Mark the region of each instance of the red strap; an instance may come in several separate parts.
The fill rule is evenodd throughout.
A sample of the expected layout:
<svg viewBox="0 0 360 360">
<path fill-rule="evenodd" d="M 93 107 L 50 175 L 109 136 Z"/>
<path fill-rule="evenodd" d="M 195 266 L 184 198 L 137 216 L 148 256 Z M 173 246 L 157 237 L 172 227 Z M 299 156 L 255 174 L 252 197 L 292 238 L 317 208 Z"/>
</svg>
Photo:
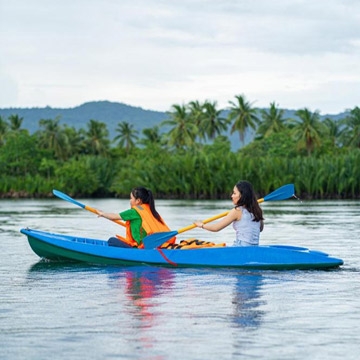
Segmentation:
<svg viewBox="0 0 360 360">
<path fill-rule="evenodd" d="M 158 247 L 157 249 L 164 259 L 170 264 L 174 266 L 177 266 L 177 264 L 173 262 L 165 256 L 165 255 L 161 249 L 161 248 Z"/>
</svg>

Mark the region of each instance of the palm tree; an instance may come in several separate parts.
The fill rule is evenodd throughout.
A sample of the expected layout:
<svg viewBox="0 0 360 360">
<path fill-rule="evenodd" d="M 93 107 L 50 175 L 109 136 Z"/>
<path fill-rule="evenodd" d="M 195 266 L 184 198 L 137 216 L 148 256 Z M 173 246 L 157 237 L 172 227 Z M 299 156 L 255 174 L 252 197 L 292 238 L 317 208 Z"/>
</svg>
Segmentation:
<svg viewBox="0 0 360 360">
<path fill-rule="evenodd" d="M 2 146 L 5 142 L 5 136 L 8 130 L 8 126 L 9 126 L 7 122 L 0 116 L 0 146 Z"/>
<path fill-rule="evenodd" d="M 197 125 L 199 125 L 204 114 L 204 104 L 202 104 L 197 100 L 195 101 L 193 101 L 189 102 L 188 107 L 190 114 L 189 114 L 196 124 Z"/>
<path fill-rule="evenodd" d="M 190 147 L 194 144 L 198 131 L 196 124 L 192 120 L 189 114 L 185 105 L 172 105 L 172 112 L 168 113 L 170 117 L 169 120 L 162 121 L 162 125 L 169 125 L 172 127 L 168 133 L 168 146 L 174 146 L 179 149 L 186 147 Z"/>
<path fill-rule="evenodd" d="M 23 120 L 23 118 L 16 114 L 12 115 L 11 114 L 8 118 L 10 125 L 10 130 L 15 131 L 16 131 L 20 130 Z"/>
<path fill-rule="evenodd" d="M 312 112 L 306 108 L 298 110 L 294 113 L 298 118 L 291 121 L 293 124 L 292 133 L 294 138 L 298 143 L 299 149 L 304 148 L 307 150 L 308 156 L 310 156 L 315 147 L 320 145 L 321 141 L 321 137 L 326 131 L 323 125 L 320 120 L 320 115 L 318 111 Z"/>
<path fill-rule="evenodd" d="M 213 102 L 205 101 L 203 107 L 204 111 L 202 119 L 200 125 L 200 129 L 201 127 L 203 132 L 207 137 L 209 139 L 214 139 L 217 135 L 221 135 L 221 133 L 227 131 L 229 120 L 221 116 L 223 109 L 217 109 L 217 102 Z"/>
<path fill-rule="evenodd" d="M 72 157 L 80 154 L 85 148 L 86 150 L 85 139 L 86 137 L 84 129 L 77 130 L 72 126 L 70 127 L 65 124 L 63 128 L 64 135 L 66 136 L 67 140 L 67 146 L 65 150 L 65 159 L 68 159 Z"/>
<path fill-rule="evenodd" d="M 92 119 L 87 123 L 87 131 L 85 131 L 85 145 L 86 143 L 88 153 L 95 155 L 105 155 L 109 152 L 110 142 L 108 138 L 109 134 L 106 123 Z"/>
<path fill-rule="evenodd" d="M 355 109 L 350 110 L 350 115 L 349 115 L 344 119 L 344 123 L 346 127 L 343 134 L 345 146 L 346 145 L 353 147 L 360 147 L 360 108 L 358 107 L 353 108 Z"/>
<path fill-rule="evenodd" d="M 331 142 L 331 143 L 334 147 L 339 146 L 339 142 L 344 132 L 344 121 L 340 120 L 335 120 L 330 118 L 326 118 L 323 122 L 326 127 L 328 136 Z"/>
<path fill-rule="evenodd" d="M 38 133 L 40 145 L 41 146 L 54 152 L 55 156 L 59 159 L 65 159 L 67 150 L 67 137 L 63 130 L 59 126 L 60 117 L 59 116 L 54 119 L 39 119 L 39 125 L 40 129 L 43 128 L 43 130 Z"/>
<path fill-rule="evenodd" d="M 119 140 L 119 144 L 118 142 L 119 147 L 125 147 L 126 153 L 129 153 L 135 146 L 135 142 L 138 138 L 138 131 L 134 128 L 133 124 L 129 124 L 128 122 L 124 121 L 118 123 L 116 130 L 118 134 L 114 139 L 115 140 Z"/>
<path fill-rule="evenodd" d="M 238 95 L 234 97 L 236 98 L 236 102 L 230 101 L 229 102 L 231 106 L 228 116 L 229 122 L 234 121 L 231 130 L 231 134 L 238 130 L 241 142 L 244 143 L 245 135 L 247 129 L 249 128 L 256 129 L 256 125 L 260 122 L 256 114 L 257 110 L 251 106 L 253 104 L 247 101 L 244 95 Z"/>
<path fill-rule="evenodd" d="M 203 121 L 205 109 L 204 108 L 204 104 L 202 104 L 201 104 L 198 100 L 189 102 L 188 107 L 189 112 L 190 110 L 189 116 L 198 128 L 198 135 L 200 139 L 205 139 L 206 137 L 206 133 L 205 135 L 204 129 L 201 125 Z"/>
<path fill-rule="evenodd" d="M 142 130 L 142 133 L 144 137 L 138 142 L 141 144 L 146 146 L 156 144 L 160 145 L 162 141 L 162 135 L 160 134 L 160 130 L 159 126 L 155 126 L 152 128 L 146 128 Z"/>
<path fill-rule="evenodd" d="M 284 114 L 284 110 L 280 109 L 276 106 L 275 102 L 271 102 L 269 110 L 260 110 L 262 119 L 256 133 L 258 134 L 260 138 L 264 138 L 270 136 L 271 134 L 280 132 L 285 129 L 285 123 L 284 125 L 285 120 L 283 116 Z"/>
</svg>

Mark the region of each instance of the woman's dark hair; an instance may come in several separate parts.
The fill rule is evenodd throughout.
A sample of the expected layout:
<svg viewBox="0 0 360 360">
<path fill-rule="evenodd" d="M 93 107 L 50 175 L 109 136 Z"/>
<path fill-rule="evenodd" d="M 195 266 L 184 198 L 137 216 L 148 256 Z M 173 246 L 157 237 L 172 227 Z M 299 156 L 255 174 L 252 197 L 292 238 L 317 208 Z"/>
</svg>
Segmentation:
<svg viewBox="0 0 360 360">
<path fill-rule="evenodd" d="M 155 203 L 152 192 L 144 187 L 134 187 L 131 192 L 135 199 L 139 199 L 145 204 L 149 204 L 151 212 L 156 219 L 160 222 L 163 223 L 163 221 L 161 217 L 155 208 Z"/>
<path fill-rule="evenodd" d="M 237 206 L 244 206 L 248 211 L 254 215 L 254 221 L 258 222 L 262 220 L 264 220 L 262 210 L 257 201 L 253 188 L 252 184 L 247 181 L 239 181 L 236 185 L 237 188 L 241 194 L 241 196 L 237 204 Z"/>
</svg>

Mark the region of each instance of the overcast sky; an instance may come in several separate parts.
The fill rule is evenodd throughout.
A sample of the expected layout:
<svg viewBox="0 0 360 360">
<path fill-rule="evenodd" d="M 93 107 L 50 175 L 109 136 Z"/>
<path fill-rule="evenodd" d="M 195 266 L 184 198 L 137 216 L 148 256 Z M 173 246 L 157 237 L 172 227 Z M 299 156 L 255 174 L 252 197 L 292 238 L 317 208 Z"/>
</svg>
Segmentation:
<svg viewBox="0 0 360 360">
<path fill-rule="evenodd" d="M 0 0 L 0 107 L 74 107 L 88 101 L 107 100 L 159 111 L 168 111 L 173 104 L 184 104 L 194 100 L 217 101 L 219 108 L 225 108 L 235 96 L 242 94 L 257 107 L 268 107 L 273 100 L 281 108 L 319 110 L 321 114 L 336 114 L 360 105 L 360 1 L 356 0 L 34 0 Z"/>
</svg>

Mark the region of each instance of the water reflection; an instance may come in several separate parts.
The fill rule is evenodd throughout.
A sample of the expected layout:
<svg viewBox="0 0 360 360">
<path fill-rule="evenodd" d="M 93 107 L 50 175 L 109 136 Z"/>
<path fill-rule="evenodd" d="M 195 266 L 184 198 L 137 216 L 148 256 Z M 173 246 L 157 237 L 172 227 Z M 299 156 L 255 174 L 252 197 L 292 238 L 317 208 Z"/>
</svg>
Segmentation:
<svg viewBox="0 0 360 360">
<path fill-rule="evenodd" d="M 166 268 L 161 268 L 145 266 L 123 268 L 110 272 L 108 275 L 111 285 L 116 287 L 119 296 L 121 311 L 126 313 L 129 317 L 129 321 L 125 325 L 128 330 L 130 337 L 130 341 L 133 340 L 139 345 L 138 350 L 138 355 L 142 358 L 156 359 L 160 360 L 165 358 L 162 356 L 149 356 L 149 352 L 154 351 L 155 344 L 158 342 L 159 333 L 155 330 L 164 311 L 161 304 L 168 301 L 169 297 L 167 293 L 173 288 L 175 275 L 173 271 Z M 162 301 L 158 300 L 162 297 Z M 122 328 L 125 324 L 121 324 Z"/>
<path fill-rule="evenodd" d="M 156 307 L 153 300 L 163 294 L 168 292 L 174 285 L 174 275 L 173 271 L 166 268 L 161 268 L 145 266 L 141 266 L 135 267 L 124 268 L 120 271 L 114 271 L 109 274 L 109 279 L 117 283 L 129 302 L 129 306 L 125 307 L 129 310 L 130 315 L 140 320 L 139 328 L 149 328 L 153 326 L 156 316 L 155 311 Z M 125 289 L 122 287 L 125 282 Z"/>
<path fill-rule="evenodd" d="M 264 313 L 261 307 L 265 302 L 261 298 L 261 291 L 263 284 L 263 274 L 259 272 L 247 272 L 229 271 L 222 269 L 176 269 L 146 266 L 122 267 L 100 266 L 81 263 L 40 261 L 29 268 L 29 273 L 46 273 L 50 274 L 79 273 L 90 272 L 92 276 L 96 274 L 105 275 L 109 280 L 109 285 L 117 291 L 121 305 L 121 311 L 125 310 L 132 320 L 133 326 L 139 329 L 149 329 L 159 324 L 159 319 L 165 314 L 160 304 L 168 302 L 171 297 L 171 293 L 181 291 L 184 304 L 193 301 L 194 293 L 204 304 L 208 302 L 212 303 L 217 300 L 210 298 L 222 292 L 233 295 L 228 298 L 228 303 L 223 305 L 230 318 L 233 325 L 237 328 L 251 328 L 255 329 L 260 326 Z M 184 282 L 184 277 L 189 287 L 196 289 L 195 293 L 183 292 L 181 287 Z M 196 316 L 196 308 L 189 307 L 194 310 L 189 316 Z M 209 299 L 209 287 L 212 291 Z"/>
<path fill-rule="evenodd" d="M 246 328 L 258 328 L 265 312 L 259 308 L 265 303 L 261 298 L 261 288 L 263 284 L 263 278 L 261 274 L 243 274 L 236 277 L 236 284 L 234 288 L 232 301 L 234 308 L 233 322 L 237 327 Z"/>
<path fill-rule="evenodd" d="M 28 270 L 28 274 L 35 273 L 33 274 L 40 273 L 48 273 L 64 271 L 71 272 L 78 272 L 86 270 L 88 271 L 95 268 L 97 266 L 79 262 L 65 261 L 57 261 L 43 260 L 43 259 L 30 266 Z"/>
</svg>

